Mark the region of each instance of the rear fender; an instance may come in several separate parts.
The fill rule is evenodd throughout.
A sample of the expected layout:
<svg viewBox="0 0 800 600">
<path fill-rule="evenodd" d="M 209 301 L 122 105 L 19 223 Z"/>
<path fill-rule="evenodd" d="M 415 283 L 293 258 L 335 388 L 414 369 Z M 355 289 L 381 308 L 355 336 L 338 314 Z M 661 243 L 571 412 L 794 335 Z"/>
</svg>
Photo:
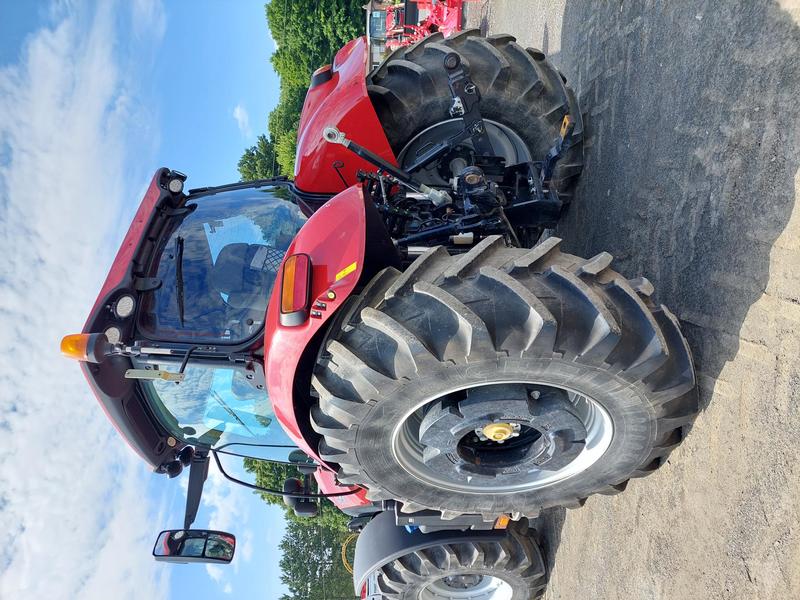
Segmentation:
<svg viewBox="0 0 800 600">
<path fill-rule="evenodd" d="M 357 538 L 353 566 L 354 587 L 357 593 L 361 592 L 371 574 L 386 564 L 406 554 L 432 547 L 467 542 L 484 542 L 488 544 L 499 544 L 504 542 L 507 536 L 504 530 L 464 531 L 440 531 L 425 534 L 419 531 L 410 531 L 396 525 L 394 514 L 390 512 L 383 512 L 370 521 Z"/>
<path fill-rule="evenodd" d="M 349 138 L 396 166 L 397 162 L 367 92 L 366 77 L 368 68 L 369 52 L 365 36 L 350 42 L 337 52 L 332 65 L 320 68 L 313 74 L 310 87 L 305 100 L 298 129 L 295 169 L 295 186 L 304 193 L 335 194 L 356 183 L 358 170 L 373 171 L 375 167 L 340 145 L 323 141 L 323 130 L 329 126 L 335 126 Z"/>
<path fill-rule="evenodd" d="M 286 257 L 299 253 L 309 255 L 312 266 L 311 289 L 312 316 L 299 326 L 283 326 L 279 320 L 280 285 L 274 287 L 267 312 L 265 328 L 265 365 L 267 389 L 276 417 L 292 440 L 308 455 L 322 464 L 316 449 L 318 436 L 310 427 L 309 411 L 314 400 L 309 394 L 312 369 L 332 317 L 351 295 L 383 267 L 399 265 L 399 258 L 372 201 L 365 197 L 362 185 L 355 185 L 337 195 L 317 210 L 301 229 L 287 250 Z M 356 495 L 332 499 L 339 508 L 368 504 L 363 491 Z M 340 492 L 344 489 L 336 484 L 331 472 L 316 477 L 324 493 Z"/>
</svg>

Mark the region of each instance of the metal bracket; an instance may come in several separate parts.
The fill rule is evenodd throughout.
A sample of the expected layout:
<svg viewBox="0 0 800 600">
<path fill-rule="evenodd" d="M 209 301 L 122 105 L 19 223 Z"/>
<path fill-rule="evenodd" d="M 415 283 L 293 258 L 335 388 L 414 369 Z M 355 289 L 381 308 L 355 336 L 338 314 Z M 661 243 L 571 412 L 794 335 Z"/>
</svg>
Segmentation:
<svg viewBox="0 0 800 600">
<path fill-rule="evenodd" d="M 460 56 L 456 52 L 451 52 L 444 57 L 443 62 L 448 75 L 448 84 L 453 100 L 453 104 L 450 110 L 450 114 L 455 117 L 460 116 L 464 122 L 465 129 L 471 138 L 477 154 L 481 156 L 494 156 L 495 152 L 489 139 L 479 108 L 481 97 L 480 91 L 464 69 Z"/>
<path fill-rule="evenodd" d="M 542 163 L 540 179 L 542 186 L 546 191 L 549 187 L 549 183 L 555 170 L 556 165 L 566 147 L 566 140 L 572 134 L 575 125 L 572 116 L 568 114 L 563 118 L 558 139 L 553 147 L 551 147 Z"/>
<path fill-rule="evenodd" d="M 152 380 L 160 380 L 178 383 L 182 382 L 185 378 L 185 374 L 161 370 L 141 369 L 127 369 L 124 376 L 127 379 Z"/>
<path fill-rule="evenodd" d="M 162 284 L 162 280 L 158 278 L 134 277 L 134 289 L 138 291 L 145 292 L 155 290 L 160 288 Z"/>
<path fill-rule="evenodd" d="M 441 157 L 467 139 L 471 139 L 476 153 L 476 163 L 485 168 L 482 163 L 489 162 L 499 158 L 499 173 L 504 167 L 504 161 L 496 155 L 487 133 L 479 108 L 481 97 L 480 91 L 463 68 L 460 57 L 457 53 L 452 52 L 443 57 L 444 65 L 448 75 L 448 85 L 453 99 L 449 114 L 455 118 L 462 118 L 464 129 L 449 138 L 429 148 L 421 155 L 405 170 L 410 174 L 415 172 L 425 167 L 433 161 Z"/>
</svg>

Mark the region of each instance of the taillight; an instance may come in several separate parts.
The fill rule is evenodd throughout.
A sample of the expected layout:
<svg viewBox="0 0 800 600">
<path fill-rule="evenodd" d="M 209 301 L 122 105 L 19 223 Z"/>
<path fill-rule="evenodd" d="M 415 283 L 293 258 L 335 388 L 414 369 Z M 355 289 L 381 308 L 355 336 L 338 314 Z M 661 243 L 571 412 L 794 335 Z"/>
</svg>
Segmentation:
<svg viewBox="0 0 800 600">
<path fill-rule="evenodd" d="M 298 326 L 307 320 L 309 312 L 311 289 L 311 281 L 312 267 L 309 256 L 305 254 L 296 254 L 288 257 L 284 263 L 282 276 L 281 291 L 280 323 L 285 326 Z"/>
</svg>

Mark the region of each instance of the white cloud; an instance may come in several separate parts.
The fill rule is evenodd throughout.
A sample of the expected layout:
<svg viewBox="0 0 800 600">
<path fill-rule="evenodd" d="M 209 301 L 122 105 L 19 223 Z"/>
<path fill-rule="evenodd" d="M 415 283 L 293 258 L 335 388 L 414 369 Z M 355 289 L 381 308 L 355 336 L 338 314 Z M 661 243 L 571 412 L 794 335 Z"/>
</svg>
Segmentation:
<svg viewBox="0 0 800 600">
<path fill-rule="evenodd" d="M 224 576 L 224 572 L 221 566 L 213 564 L 205 564 L 206 570 L 210 578 L 214 580 L 215 582 L 220 583 Z"/>
<path fill-rule="evenodd" d="M 232 594 L 233 590 L 232 585 L 229 583 L 224 586 L 223 591 L 226 594 Z"/>
<path fill-rule="evenodd" d="M 250 512 L 243 498 L 242 490 L 225 479 L 213 465 L 205 482 L 202 498 L 202 504 L 208 511 L 208 529 L 230 532 L 236 530 L 241 523 L 247 523 L 250 517 Z M 225 590 L 231 586 L 226 577 L 231 569 L 234 575 L 239 572 L 239 567 L 242 562 L 249 562 L 252 557 L 252 534 L 246 531 L 241 537 L 237 537 L 236 559 L 224 569 L 218 565 L 210 564 L 205 565 L 209 577 L 222 587 L 225 593 L 231 593 Z"/>
<path fill-rule="evenodd" d="M 253 553 L 253 546 L 254 542 L 252 532 L 246 529 L 241 538 L 237 540 L 237 551 L 243 561 L 248 562 L 251 560 Z"/>
<path fill-rule="evenodd" d="M 150 36 L 160 40 L 163 37 L 166 27 L 167 22 L 164 8 L 160 0 L 133 0 L 131 7 L 133 28 L 135 33 L 140 37 Z"/>
<path fill-rule="evenodd" d="M 242 136 L 248 138 L 252 136 L 249 120 L 249 115 L 246 109 L 241 104 L 237 104 L 233 110 L 232 115 L 236 122 Z"/>
<path fill-rule="evenodd" d="M 0 269 L 0 432 L 0 598 L 156 598 L 166 596 L 166 573 L 150 558 L 153 513 L 159 510 L 143 500 L 150 477 L 140 459 L 123 444 L 89 392 L 76 363 L 65 360 L 57 353 L 60 336 L 80 330 L 119 242 L 121 224 L 131 217 L 142 185 L 153 165 L 143 163 L 154 151 L 153 117 L 144 107 L 132 75 L 158 44 L 165 23 L 159 3 L 139 0 L 128 14 L 142 41 L 130 49 L 131 56 L 120 56 L 115 37 L 119 11 L 129 10 L 127 3 L 53 3 L 53 24 L 34 33 L 27 40 L 20 63 L 0 69 Z"/>
</svg>

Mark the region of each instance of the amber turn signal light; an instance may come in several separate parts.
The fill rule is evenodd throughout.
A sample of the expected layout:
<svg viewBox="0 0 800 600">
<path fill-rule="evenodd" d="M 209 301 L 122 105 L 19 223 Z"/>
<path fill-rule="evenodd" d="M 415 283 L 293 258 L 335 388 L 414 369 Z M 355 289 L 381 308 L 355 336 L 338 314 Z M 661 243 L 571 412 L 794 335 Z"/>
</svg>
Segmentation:
<svg viewBox="0 0 800 600">
<path fill-rule="evenodd" d="M 309 256 L 305 254 L 295 254 L 288 257 L 284 263 L 281 286 L 281 300 L 280 323 L 285 326 L 297 326 L 308 320 L 311 292 L 311 284 L 312 266 Z"/>
<path fill-rule="evenodd" d="M 493 527 L 495 529 L 506 529 L 508 526 L 511 518 L 507 515 L 500 515 L 496 520 Z"/>
<path fill-rule="evenodd" d="M 95 333 L 93 334 L 73 334 L 65 336 L 62 340 L 60 348 L 63 355 L 72 359 L 85 362 L 101 363 L 110 352 L 111 346 L 106 336 L 101 333 Z"/>
</svg>

